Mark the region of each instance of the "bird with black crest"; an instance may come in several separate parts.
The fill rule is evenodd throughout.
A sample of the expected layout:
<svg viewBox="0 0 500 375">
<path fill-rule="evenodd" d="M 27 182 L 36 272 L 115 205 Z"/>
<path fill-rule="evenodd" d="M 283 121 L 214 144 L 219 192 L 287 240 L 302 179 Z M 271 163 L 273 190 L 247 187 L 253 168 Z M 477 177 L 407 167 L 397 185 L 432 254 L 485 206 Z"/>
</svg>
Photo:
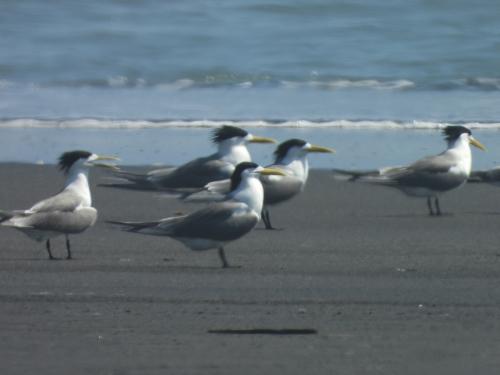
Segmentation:
<svg viewBox="0 0 500 375">
<path fill-rule="evenodd" d="M 208 156 L 198 158 L 180 166 L 156 169 L 145 173 L 137 173 L 125 171 L 117 171 L 112 174 L 121 181 L 101 184 L 100 186 L 139 190 L 153 190 L 177 193 L 186 193 L 202 187 L 209 182 L 229 178 L 233 172 L 237 164 L 242 162 L 251 161 L 251 157 L 247 147 L 247 143 L 276 143 L 273 139 L 254 135 L 239 127 L 225 125 L 213 130 L 212 139 L 217 148 L 216 152 Z"/>
<path fill-rule="evenodd" d="M 170 237 L 179 241 L 192 250 L 201 251 L 212 249 L 217 249 L 223 268 L 230 267 L 223 249 L 225 245 L 242 237 L 252 230 L 260 220 L 264 197 L 264 191 L 258 176 L 267 175 L 284 175 L 280 170 L 269 168 L 263 168 L 252 162 L 244 162 L 237 165 L 230 179 L 230 190 L 224 201 L 210 204 L 203 208 L 190 214 L 170 217 L 146 222 L 138 222 L 110 220 L 109 223 L 119 225 L 122 230 L 134 233 L 149 235 Z"/>
<path fill-rule="evenodd" d="M 45 241 L 49 259 L 58 259 L 53 256 L 51 249 L 50 239 L 65 234 L 66 240 L 67 260 L 72 258 L 69 235 L 80 233 L 93 225 L 97 219 L 97 211 L 92 205 L 91 192 L 89 186 L 89 168 L 94 167 L 116 168 L 112 165 L 101 163 L 101 161 L 118 160 L 117 158 L 108 156 L 100 156 L 87 151 L 77 151 L 64 152 L 59 159 L 59 167 L 65 175 L 66 179 L 62 191 L 55 195 L 37 203 L 27 210 L 0 211 L 0 225 L 17 229 L 32 239 L 40 242 Z"/>
<path fill-rule="evenodd" d="M 443 194 L 465 184 L 471 173 L 472 161 L 471 145 L 485 151 L 484 146 L 472 136 L 471 130 L 463 126 L 446 126 L 443 130 L 443 134 L 447 143 L 447 149 L 440 154 L 423 158 L 407 166 L 381 168 L 380 170 L 363 173 L 358 171 L 334 170 L 337 175 L 347 175 L 353 181 L 361 181 L 379 184 L 397 189 L 410 196 L 426 198 L 430 216 L 440 216 L 442 213 L 439 202 L 439 197 Z"/>
<path fill-rule="evenodd" d="M 279 144 L 274 152 L 275 162 L 265 167 L 281 171 L 284 175 L 261 175 L 260 178 L 264 191 L 264 201 L 262 214 L 262 218 L 266 229 L 276 229 L 272 226 L 270 218 L 269 207 L 282 203 L 291 199 L 303 191 L 307 181 L 309 173 L 309 164 L 307 156 L 311 153 L 335 153 L 333 149 L 312 144 L 304 140 L 293 138 Z M 197 192 L 183 198 L 189 200 L 200 201 L 214 199 L 222 199 L 229 190 L 229 180 L 211 182 Z M 204 192 L 210 193 L 208 197 Z"/>
</svg>

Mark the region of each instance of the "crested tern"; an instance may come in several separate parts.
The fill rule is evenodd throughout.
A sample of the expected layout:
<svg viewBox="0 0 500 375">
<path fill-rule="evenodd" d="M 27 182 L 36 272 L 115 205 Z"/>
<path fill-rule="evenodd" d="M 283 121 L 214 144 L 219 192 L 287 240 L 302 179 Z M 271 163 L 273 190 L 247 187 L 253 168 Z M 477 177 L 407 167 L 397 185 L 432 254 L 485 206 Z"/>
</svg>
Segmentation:
<svg viewBox="0 0 500 375">
<path fill-rule="evenodd" d="M 272 175 L 261 175 L 260 179 L 264 189 L 264 202 L 262 216 L 266 229 L 274 229 L 271 223 L 269 210 L 269 206 L 279 204 L 292 198 L 303 191 L 308 178 L 309 168 L 307 156 L 310 153 L 335 153 L 333 149 L 311 144 L 301 139 L 290 139 L 279 144 L 274 153 L 275 158 L 275 162 L 265 167 L 282 171 L 284 174 L 280 176 Z M 219 199 L 225 195 L 229 190 L 230 181 L 228 180 L 210 182 L 203 189 L 187 197 L 196 200 L 196 193 L 200 193 L 201 198 L 198 200 L 210 200 L 211 198 L 203 195 L 203 191 L 214 195 L 214 199 Z"/>
<path fill-rule="evenodd" d="M 463 126 L 448 126 L 443 129 L 443 134 L 447 143 L 447 149 L 440 154 L 423 158 L 408 166 L 383 168 L 377 171 L 369 171 L 365 173 L 334 170 L 334 172 L 346 175 L 351 175 L 351 180 L 356 180 L 376 183 L 396 188 L 410 196 L 423 197 L 427 198 L 427 204 L 430 216 L 442 214 L 439 203 L 439 196 L 448 191 L 462 186 L 467 180 L 471 172 L 472 158 L 470 144 L 484 151 L 484 146 L 472 136 L 471 130 Z M 435 209 L 434 211 L 432 203 L 433 198 Z"/>
<path fill-rule="evenodd" d="M 251 157 L 246 145 L 250 143 L 277 143 L 273 139 L 250 134 L 246 130 L 233 126 L 225 125 L 213 131 L 212 140 L 217 147 L 217 152 L 206 157 L 200 157 L 180 166 L 152 170 L 145 174 L 141 174 L 124 171 L 114 172 L 114 177 L 121 178 L 121 182 L 101 184 L 101 186 L 123 188 L 139 190 L 159 190 L 177 192 L 183 192 L 202 187 L 209 182 L 229 178 L 233 172 L 236 165 L 242 162 L 251 161 Z"/>
<path fill-rule="evenodd" d="M 46 241 L 46 249 L 50 259 L 55 259 L 51 252 L 50 239 L 60 235 L 65 235 L 66 239 L 67 259 L 72 259 L 69 235 L 83 232 L 95 223 L 97 218 L 97 211 L 92 205 L 91 194 L 88 181 L 89 170 L 91 166 L 114 168 L 111 164 L 99 163 L 105 160 L 118 160 L 117 158 L 108 156 L 101 156 L 85 151 L 78 151 L 64 152 L 59 159 L 59 167 L 67 177 L 62 192 L 37 203 L 27 210 L 0 211 L 0 225 L 17 229 L 31 238 L 39 242 Z"/>
<path fill-rule="evenodd" d="M 244 162 L 237 165 L 231 177 L 231 190 L 224 201 L 211 204 L 204 208 L 187 215 L 170 217 L 155 221 L 142 222 L 108 221 L 109 223 L 121 226 L 122 230 L 135 233 L 159 236 L 167 236 L 179 241 L 192 250 L 199 251 L 217 249 L 223 268 L 230 267 L 223 250 L 226 244 L 242 237 L 254 228 L 260 219 L 263 205 L 264 195 L 262 184 L 259 179 L 258 175 L 284 175 L 281 171 L 268 168 L 263 168 L 252 162 Z"/>
</svg>

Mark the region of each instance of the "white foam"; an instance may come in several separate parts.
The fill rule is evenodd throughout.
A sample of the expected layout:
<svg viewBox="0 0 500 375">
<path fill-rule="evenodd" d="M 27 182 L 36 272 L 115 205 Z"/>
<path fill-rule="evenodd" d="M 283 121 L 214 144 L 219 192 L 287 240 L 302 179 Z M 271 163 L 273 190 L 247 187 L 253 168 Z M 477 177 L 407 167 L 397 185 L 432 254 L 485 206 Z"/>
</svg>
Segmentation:
<svg viewBox="0 0 500 375">
<path fill-rule="evenodd" d="M 450 125 L 457 125 L 457 123 L 422 121 L 413 121 L 371 120 L 340 120 L 322 121 L 300 120 L 279 121 L 265 120 L 163 120 L 156 121 L 146 120 L 114 120 L 85 118 L 79 119 L 52 120 L 27 118 L 0 120 L 0 128 L 50 128 L 73 129 L 133 129 L 162 128 L 213 128 L 225 125 L 230 125 L 248 128 L 305 128 L 367 129 L 397 130 L 414 129 L 438 129 Z M 500 129 L 500 122 L 468 122 L 459 124 L 472 129 Z"/>
<path fill-rule="evenodd" d="M 324 89 L 332 90 L 358 88 L 376 89 L 387 90 L 398 90 L 407 89 L 415 87 L 415 83 L 409 80 L 402 79 L 398 80 L 381 81 L 374 79 L 348 80 L 349 79 L 340 79 L 336 80 L 332 80 L 328 81 L 316 80 L 307 81 L 303 82 L 299 81 L 282 81 L 281 83 L 284 87 L 293 89 L 306 87 Z"/>
</svg>

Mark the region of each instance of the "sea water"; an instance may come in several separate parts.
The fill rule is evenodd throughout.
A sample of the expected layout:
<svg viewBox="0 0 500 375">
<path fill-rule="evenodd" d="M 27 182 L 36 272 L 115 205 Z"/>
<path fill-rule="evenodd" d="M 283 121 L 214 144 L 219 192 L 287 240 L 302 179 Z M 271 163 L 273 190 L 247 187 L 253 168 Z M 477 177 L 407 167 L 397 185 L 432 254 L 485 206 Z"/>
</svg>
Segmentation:
<svg viewBox="0 0 500 375">
<path fill-rule="evenodd" d="M 488 153 L 474 153 L 474 166 L 488 168 L 500 163 L 500 152 L 496 150 L 500 140 L 500 22 L 500 3 L 496 1 L 354 0 L 273 0 L 170 1 L 152 0 L 90 0 L 83 2 L 64 0 L 0 1 L 0 161 L 54 162 L 61 151 L 77 148 L 120 155 L 126 164 L 177 164 L 214 150 L 209 141 L 211 128 L 227 123 L 244 127 L 254 134 L 273 136 L 279 140 L 297 137 L 337 149 L 336 156 L 317 155 L 310 159 L 312 166 L 365 168 L 406 163 L 420 156 L 440 152 L 444 146 L 439 130 L 450 123 L 472 127 L 474 134 L 489 148 Z M 272 160 L 272 146 L 250 146 L 255 159 L 264 164 Z"/>
</svg>

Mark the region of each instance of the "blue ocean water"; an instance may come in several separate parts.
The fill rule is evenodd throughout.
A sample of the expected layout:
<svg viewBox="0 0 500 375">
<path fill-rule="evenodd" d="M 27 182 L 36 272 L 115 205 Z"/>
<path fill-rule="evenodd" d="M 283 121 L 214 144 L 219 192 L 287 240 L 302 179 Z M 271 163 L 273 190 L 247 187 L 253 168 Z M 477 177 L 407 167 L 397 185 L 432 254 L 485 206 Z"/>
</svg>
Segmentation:
<svg viewBox="0 0 500 375">
<path fill-rule="evenodd" d="M 23 154 L 0 152 L 0 160 L 51 160 L 53 152 L 67 146 L 67 134 L 72 134 L 77 146 L 94 148 L 110 130 L 116 140 L 132 134 L 156 134 L 160 128 L 188 128 L 202 129 L 229 121 L 248 127 L 286 128 L 283 135 L 294 134 L 290 129 L 304 128 L 333 142 L 338 135 L 372 134 L 377 140 L 383 128 L 397 138 L 393 129 L 435 129 L 449 123 L 462 123 L 475 128 L 487 128 L 489 138 L 497 136 L 491 129 L 500 129 L 500 22 L 500 3 L 496 1 L 432 0 L 224 0 L 216 1 L 106 0 L 78 2 L 67 0 L 5 0 L 0 3 L 0 144 L 28 139 L 32 142 Z M 47 138 L 33 135 L 48 134 L 58 146 L 48 151 L 45 144 L 35 140 Z M 146 139 L 128 152 L 137 155 L 153 141 Z M 129 161 L 133 163 L 155 162 L 150 154 Z M 205 132 L 200 130 L 197 139 L 206 139 Z M 359 129 L 376 129 L 362 133 Z M 497 156 L 488 159 L 492 164 Z"/>
</svg>

